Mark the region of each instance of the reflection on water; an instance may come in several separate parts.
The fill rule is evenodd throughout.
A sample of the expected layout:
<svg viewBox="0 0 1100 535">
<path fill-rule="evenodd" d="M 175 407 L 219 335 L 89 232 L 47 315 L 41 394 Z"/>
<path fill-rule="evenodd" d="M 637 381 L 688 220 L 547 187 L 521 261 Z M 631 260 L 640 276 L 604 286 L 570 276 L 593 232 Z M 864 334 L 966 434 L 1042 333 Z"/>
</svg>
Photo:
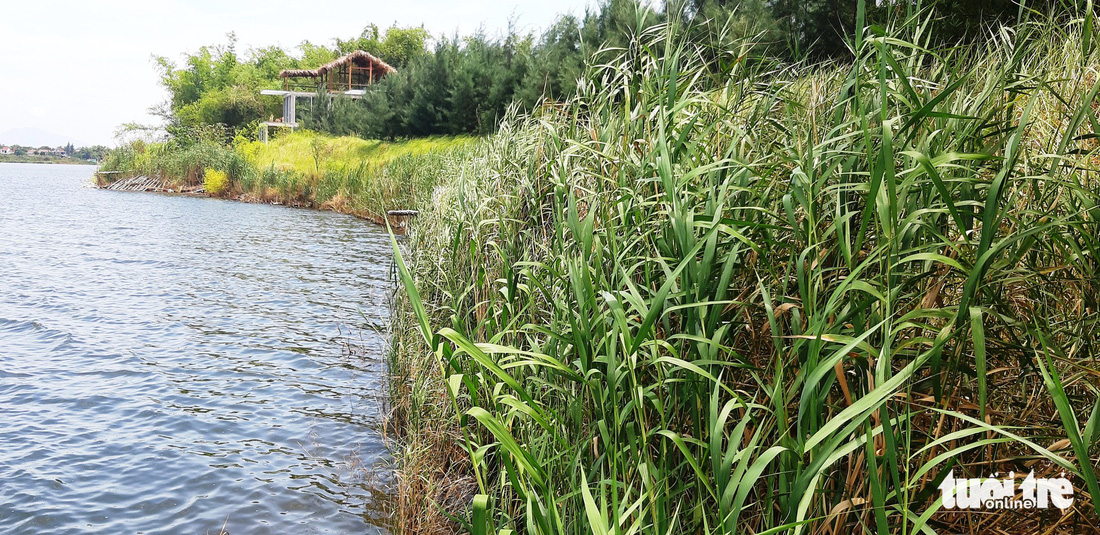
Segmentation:
<svg viewBox="0 0 1100 535">
<path fill-rule="evenodd" d="M 385 451 L 377 429 L 383 384 L 381 356 L 385 341 L 377 331 L 386 322 L 390 262 L 387 234 L 366 223 L 336 214 L 206 199 L 102 191 L 85 187 L 91 167 L 1 164 L 0 169 L 0 445 L 0 533 L 215 533 L 224 523 L 230 533 L 360 533 L 377 531 L 379 497 L 371 493 L 385 476 L 363 470 L 384 463 Z"/>
</svg>

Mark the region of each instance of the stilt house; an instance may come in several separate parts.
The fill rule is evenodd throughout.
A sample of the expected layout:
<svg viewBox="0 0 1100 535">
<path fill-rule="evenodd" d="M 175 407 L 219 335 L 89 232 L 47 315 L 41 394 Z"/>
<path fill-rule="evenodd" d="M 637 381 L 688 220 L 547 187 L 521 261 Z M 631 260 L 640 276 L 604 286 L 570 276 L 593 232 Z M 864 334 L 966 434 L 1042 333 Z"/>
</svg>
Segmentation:
<svg viewBox="0 0 1100 535">
<path fill-rule="evenodd" d="M 283 70 L 278 76 L 283 79 L 283 90 L 263 90 L 260 94 L 280 96 L 284 97 L 283 116 L 280 120 L 267 122 L 262 125 L 260 136 L 262 141 L 266 141 L 268 127 L 296 128 L 296 103 L 298 98 L 308 98 L 312 100 L 321 90 L 333 95 L 342 95 L 352 98 L 361 98 L 372 84 L 396 71 L 392 66 L 371 54 L 360 50 L 346 55 L 315 69 L 305 69 Z"/>
</svg>

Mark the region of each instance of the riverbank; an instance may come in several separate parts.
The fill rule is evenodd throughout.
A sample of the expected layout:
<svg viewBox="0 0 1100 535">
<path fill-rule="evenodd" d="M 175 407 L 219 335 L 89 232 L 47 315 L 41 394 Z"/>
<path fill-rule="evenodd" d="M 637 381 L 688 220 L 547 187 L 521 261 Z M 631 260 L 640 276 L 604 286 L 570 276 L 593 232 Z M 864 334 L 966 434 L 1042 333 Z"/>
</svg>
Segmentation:
<svg viewBox="0 0 1100 535">
<path fill-rule="evenodd" d="M 415 210 L 439 181 L 440 171 L 465 158 L 477 141 L 471 137 L 445 137 L 389 142 L 327 136 L 306 131 L 301 131 L 281 136 L 267 143 L 239 139 L 230 146 L 204 140 L 188 144 L 136 142 L 113 151 L 103 163 L 98 185 L 105 187 L 117 180 L 135 176 L 158 177 L 160 189 L 176 192 L 201 192 L 206 195 L 245 202 L 274 204 L 335 211 L 352 215 L 385 225 L 387 213 L 394 210 Z"/>
<path fill-rule="evenodd" d="M 240 154 L 216 156 L 191 169 L 215 168 L 245 191 L 269 191 L 277 199 L 336 199 L 343 181 L 359 184 L 359 206 L 382 207 L 413 198 L 420 213 L 396 259 L 403 292 L 395 308 L 390 366 L 391 429 L 402 441 L 395 530 L 410 533 L 518 529 L 529 533 L 652 532 L 950 532 L 986 528 L 1033 532 L 1068 526 L 1100 530 L 1096 453 L 1100 430 L 1096 329 L 1100 322 L 1100 144 L 1096 143 L 1094 101 L 1100 92 L 1100 50 L 1078 46 L 1092 26 L 1079 19 L 1032 22 L 978 45 L 933 51 L 916 44 L 927 31 L 919 22 L 868 33 L 857 42 L 852 64 L 808 66 L 736 61 L 718 78 L 705 51 L 676 47 L 666 28 L 652 29 L 619 56 L 599 58 L 577 99 L 524 118 L 507 120 L 497 134 L 467 146 L 396 158 L 372 171 L 325 171 L 324 143 L 295 142 L 311 180 L 285 178 L 302 171 L 262 168 Z M 944 509 L 937 487 L 950 472 L 962 479 L 1008 473 L 1069 478 L 1076 500 L 1073 508 L 1003 512 Z"/>
<path fill-rule="evenodd" d="M 82 165 L 98 165 L 98 162 L 71 158 L 64 158 L 49 156 L 32 156 L 0 155 L 0 163 L 22 163 L 45 164 L 59 164 Z"/>
<path fill-rule="evenodd" d="M 246 203 L 274 204 L 342 212 L 385 226 L 389 210 L 422 209 L 441 186 L 459 182 L 461 173 L 485 151 L 484 141 L 468 137 L 445 137 L 389 142 L 297 132 L 266 143 L 246 141 L 227 147 L 214 143 L 197 143 L 187 147 L 137 142 L 111 152 L 96 179 L 100 188 L 130 177 L 159 176 L 155 191 L 223 198 Z M 398 488 L 394 494 L 393 529 L 398 533 L 429 533 L 452 532 L 456 526 L 443 512 L 463 510 L 476 488 L 470 486 L 467 456 L 453 432 L 456 428 L 452 414 L 428 409 L 443 401 L 433 370 L 423 368 L 425 351 L 415 343 L 408 300 L 399 292 L 394 308 L 391 329 L 394 339 L 387 365 L 390 375 L 386 435 L 394 439 Z M 395 230 L 408 221 L 403 217 L 389 220 Z M 447 503 L 445 510 L 435 504 Z"/>
</svg>

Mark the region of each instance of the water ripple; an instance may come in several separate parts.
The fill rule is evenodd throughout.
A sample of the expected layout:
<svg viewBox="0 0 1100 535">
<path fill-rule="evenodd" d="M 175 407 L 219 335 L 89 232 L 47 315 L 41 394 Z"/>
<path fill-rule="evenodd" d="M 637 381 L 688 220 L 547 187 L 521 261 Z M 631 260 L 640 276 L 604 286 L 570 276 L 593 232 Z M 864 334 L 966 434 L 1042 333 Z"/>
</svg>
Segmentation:
<svg viewBox="0 0 1100 535">
<path fill-rule="evenodd" d="M 374 482 L 387 476 L 367 477 L 364 468 L 377 469 L 386 451 L 378 432 L 384 341 L 376 332 L 385 324 L 390 287 L 388 237 L 375 227 L 336 214 L 190 198 L 108 192 L 81 187 L 92 171 L 86 167 L 0 165 L 0 443 L 1 533 L 214 533 L 224 524 L 231 533 L 357 533 L 381 531 Z M 352 341 L 365 354 L 350 355 L 344 348 Z"/>
</svg>

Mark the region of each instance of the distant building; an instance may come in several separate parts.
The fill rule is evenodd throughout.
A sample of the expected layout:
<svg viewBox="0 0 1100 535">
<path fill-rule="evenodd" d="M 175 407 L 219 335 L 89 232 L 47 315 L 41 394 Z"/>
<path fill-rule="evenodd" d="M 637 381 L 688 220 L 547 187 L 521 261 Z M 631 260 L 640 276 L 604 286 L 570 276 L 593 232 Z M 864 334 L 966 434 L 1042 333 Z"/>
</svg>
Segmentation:
<svg viewBox="0 0 1100 535">
<path fill-rule="evenodd" d="M 269 127 L 296 129 L 296 102 L 298 98 L 307 98 L 311 101 L 322 89 L 333 95 L 339 94 L 352 98 L 362 98 L 370 86 L 386 76 L 397 71 L 391 65 L 367 52 L 360 50 L 346 55 L 316 69 L 282 70 L 278 76 L 284 80 L 284 88 L 280 90 L 263 90 L 260 94 L 284 97 L 283 115 L 281 119 L 261 123 L 260 140 L 267 141 Z"/>
<path fill-rule="evenodd" d="M 0 155 L 7 155 L 14 154 L 14 150 L 11 148 L 7 146 L 4 146 L 0 147 Z"/>
<path fill-rule="evenodd" d="M 396 70 L 386 62 L 366 52 L 359 50 L 346 55 L 316 69 L 298 69 L 281 71 L 279 77 L 284 79 L 284 91 L 304 91 L 314 94 L 321 88 L 326 88 L 331 93 L 342 93 L 349 96 L 362 96 L 370 85 Z"/>
</svg>

